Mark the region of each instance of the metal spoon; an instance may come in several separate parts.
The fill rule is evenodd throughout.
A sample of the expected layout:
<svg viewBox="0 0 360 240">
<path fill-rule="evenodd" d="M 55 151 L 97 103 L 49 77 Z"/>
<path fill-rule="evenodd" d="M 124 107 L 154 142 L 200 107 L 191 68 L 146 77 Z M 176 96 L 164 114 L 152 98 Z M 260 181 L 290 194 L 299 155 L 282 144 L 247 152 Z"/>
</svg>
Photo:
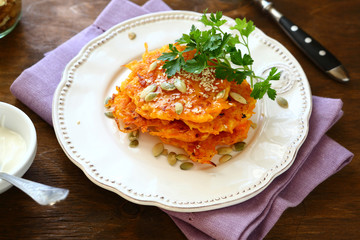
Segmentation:
<svg viewBox="0 0 360 240">
<path fill-rule="evenodd" d="M 31 181 L 2 172 L 0 172 L 0 178 L 12 184 L 17 187 L 24 192 L 41 205 L 52 205 L 59 201 L 60 201 L 66 198 L 70 190 L 59 188 L 53 187 Z"/>
</svg>

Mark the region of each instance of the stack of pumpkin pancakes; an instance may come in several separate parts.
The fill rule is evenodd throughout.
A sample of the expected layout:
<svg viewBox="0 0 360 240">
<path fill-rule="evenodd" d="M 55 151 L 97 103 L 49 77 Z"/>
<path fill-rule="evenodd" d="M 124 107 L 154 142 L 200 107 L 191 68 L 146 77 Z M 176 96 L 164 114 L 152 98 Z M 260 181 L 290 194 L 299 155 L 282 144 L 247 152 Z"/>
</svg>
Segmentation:
<svg viewBox="0 0 360 240">
<path fill-rule="evenodd" d="M 189 73 L 182 70 L 169 78 L 162 67 L 164 62 L 156 59 L 163 53 L 169 51 L 168 46 L 149 52 L 145 44 L 146 49 L 141 61 L 133 61 L 125 66 L 132 71 L 117 89 L 117 93 L 113 95 L 107 106 L 113 108 L 113 114 L 120 131 L 129 132 L 140 130 L 159 137 L 163 143 L 183 148 L 191 160 L 195 162 L 212 164 L 211 160 L 217 152 L 216 147 L 220 145 L 231 145 L 246 139 L 251 123 L 250 118 L 257 102 L 250 96 L 251 88 L 245 79 L 241 84 L 215 78 L 215 69 L 210 67 L 198 74 Z M 194 50 L 184 54 L 185 61 L 191 59 L 194 54 Z M 181 46 L 177 46 L 181 52 Z"/>
</svg>

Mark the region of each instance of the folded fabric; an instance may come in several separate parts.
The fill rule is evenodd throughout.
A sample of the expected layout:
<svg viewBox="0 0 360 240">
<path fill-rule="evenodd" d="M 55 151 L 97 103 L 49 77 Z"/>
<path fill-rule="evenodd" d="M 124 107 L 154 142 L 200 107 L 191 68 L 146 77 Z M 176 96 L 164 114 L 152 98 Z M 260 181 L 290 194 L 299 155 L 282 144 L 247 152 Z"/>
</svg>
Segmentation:
<svg viewBox="0 0 360 240">
<path fill-rule="evenodd" d="M 217 210 L 195 213 L 181 213 L 166 211 L 189 239 L 260 239 L 264 237 L 276 222 L 286 208 L 297 205 L 320 183 L 339 170 L 351 160 L 352 154 L 325 135 L 326 131 L 342 116 L 342 104 L 341 100 L 313 97 L 313 111 L 310 121 L 310 128 L 308 137 L 301 148 L 296 159 L 291 168 L 274 180 L 265 190 L 255 197 L 241 204 Z M 171 10 L 168 6 L 160 0 L 150 0 L 141 7 L 129 1 L 123 0 L 112 0 L 91 26 L 88 27 L 60 46 L 50 52 L 39 62 L 23 72 L 14 82 L 11 87 L 11 92 L 20 100 L 50 124 L 52 124 L 51 116 L 52 99 L 56 88 L 61 79 L 62 72 L 69 61 L 76 56 L 83 46 L 92 39 L 98 36 L 116 24 L 133 17 L 152 12 Z"/>
<path fill-rule="evenodd" d="M 57 86 L 61 79 L 63 71 L 68 63 L 72 59 L 77 55 L 84 45 L 94 38 L 100 35 L 113 26 L 123 21 L 137 16 L 154 12 L 172 10 L 165 3 L 160 0 L 150 0 L 141 7 L 129 1 L 123 0 L 112 0 L 97 18 L 94 23 L 49 53 L 41 60 L 37 63 L 23 72 L 13 83 L 10 88 L 11 93 L 52 126 L 52 104 L 53 96 Z"/>
</svg>

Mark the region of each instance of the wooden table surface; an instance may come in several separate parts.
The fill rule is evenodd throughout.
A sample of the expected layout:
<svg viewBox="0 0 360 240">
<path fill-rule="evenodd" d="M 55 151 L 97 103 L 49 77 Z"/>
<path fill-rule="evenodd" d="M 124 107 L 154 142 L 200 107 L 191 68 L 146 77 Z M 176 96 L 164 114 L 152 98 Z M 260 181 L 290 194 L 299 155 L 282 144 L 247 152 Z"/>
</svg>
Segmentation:
<svg viewBox="0 0 360 240">
<path fill-rule="evenodd" d="M 23 16 L 20 23 L 11 34 L 0 40 L 0 101 L 12 104 L 23 110 L 35 124 L 38 136 L 38 149 L 33 165 L 23 177 L 50 185 L 71 189 L 70 194 L 66 200 L 50 207 L 39 206 L 18 189 L 13 188 L 0 195 L 0 239 L 186 239 L 182 233 L 167 215 L 156 207 L 142 206 L 131 203 L 117 195 L 95 185 L 67 158 L 57 141 L 53 129 L 45 122 L 10 93 L 9 87 L 22 71 L 36 63 L 43 58 L 45 53 L 53 49 L 73 36 L 91 23 L 107 4 L 110 0 L 53 0 L 49 1 L 37 0 L 23 0 Z M 360 126 L 360 56 L 360 0 L 341 0 L 274 0 L 275 7 L 332 51 L 348 70 L 351 80 L 348 84 L 342 84 L 332 80 L 311 63 L 270 18 L 264 14 L 252 1 L 228 0 L 164 0 L 172 9 L 202 12 L 207 8 L 211 11 L 222 10 L 225 15 L 232 17 L 246 17 L 252 21 L 269 36 L 281 42 L 298 60 L 306 73 L 310 83 L 313 95 L 343 99 L 344 116 L 327 134 L 355 154 L 353 161 L 341 171 L 328 179 L 319 186 L 298 206 L 287 210 L 268 234 L 266 239 L 360 239 Z M 134 0 L 135 3 L 142 4 L 144 0 Z"/>
</svg>

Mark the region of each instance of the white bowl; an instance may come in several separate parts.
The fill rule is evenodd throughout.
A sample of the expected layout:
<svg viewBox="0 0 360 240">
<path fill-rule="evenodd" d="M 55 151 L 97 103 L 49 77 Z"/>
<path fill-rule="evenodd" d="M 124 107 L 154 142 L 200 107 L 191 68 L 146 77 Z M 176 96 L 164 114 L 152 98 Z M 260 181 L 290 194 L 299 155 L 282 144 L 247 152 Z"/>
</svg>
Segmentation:
<svg viewBox="0 0 360 240">
<path fill-rule="evenodd" d="M 26 145 L 26 151 L 23 158 L 12 165 L 10 169 L 6 169 L 7 173 L 15 176 L 22 177 L 31 165 L 35 157 L 37 149 L 37 140 L 35 127 L 30 119 L 24 112 L 12 105 L 0 101 L 0 120 L 4 119 L 4 123 L 3 127 L 15 132 L 22 136 L 25 141 Z M 12 185 L 3 180 L 0 180 L 0 193 L 1 193 L 9 189 Z"/>
</svg>

